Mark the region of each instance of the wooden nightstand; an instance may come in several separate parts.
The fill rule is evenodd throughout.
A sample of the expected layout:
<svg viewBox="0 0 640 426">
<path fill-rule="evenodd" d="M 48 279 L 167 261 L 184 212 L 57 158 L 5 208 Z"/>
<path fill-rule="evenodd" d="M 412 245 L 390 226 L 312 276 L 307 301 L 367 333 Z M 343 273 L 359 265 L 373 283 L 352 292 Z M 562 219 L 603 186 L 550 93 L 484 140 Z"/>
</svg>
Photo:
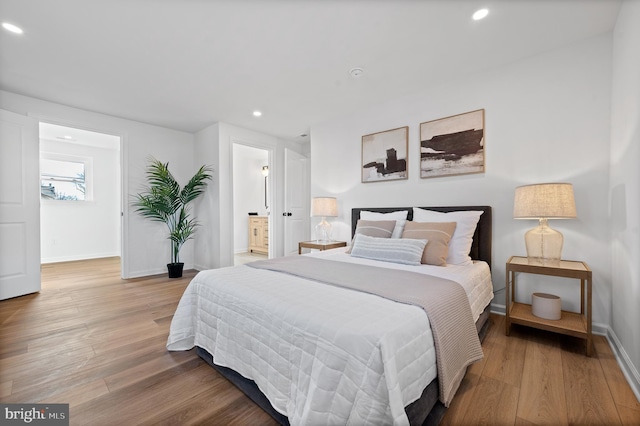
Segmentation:
<svg viewBox="0 0 640 426">
<path fill-rule="evenodd" d="M 299 242 L 298 253 L 301 254 L 302 252 L 302 248 L 318 249 L 318 250 L 322 251 L 335 248 L 342 247 L 346 247 L 347 243 L 343 241 L 331 241 L 327 242 L 311 241 L 305 242 Z"/>
<path fill-rule="evenodd" d="M 581 338 L 586 340 L 586 355 L 591 357 L 592 351 L 592 272 L 585 262 L 561 260 L 556 265 L 546 265 L 531 261 L 526 257 L 512 256 L 506 263 L 506 335 L 509 335 L 511 324 L 518 324 Z M 561 320 L 549 320 L 532 315 L 530 304 L 515 302 L 516 278 L 516 273 L 527 273 L 577 279 L 580 280 L 580 313 L 561 311 Z"/>
</svg>

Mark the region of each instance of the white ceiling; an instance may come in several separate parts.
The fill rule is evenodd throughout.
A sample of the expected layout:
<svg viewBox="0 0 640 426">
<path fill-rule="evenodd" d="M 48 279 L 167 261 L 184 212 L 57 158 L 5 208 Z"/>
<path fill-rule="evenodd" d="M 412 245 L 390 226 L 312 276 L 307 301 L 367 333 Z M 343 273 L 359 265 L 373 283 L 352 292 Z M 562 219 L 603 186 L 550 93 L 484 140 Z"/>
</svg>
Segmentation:
<svg viewBox="0 0 640 426">
<path fill-rule="evenodd" d="M 23 27 L 23 36 L 0 30 L 0 89 L 84 109 L 194 133 L 218 120 L 292 140 L 301 140 L 313 124 L 412 93 L 421 92 L 444 81 L 502 65 L 612 30 L 620 5 L 620 0 L 341 0 L 187 0 L 0 0 L 0 20 Z M 472 21 L 471 14 L 480 7 L 490 8 L 490 15 L 482 21 Z M 362 66 L 364 73 L 358 80 L 349 76 L 349 69 Z M 251 115 L 256 108 L 264 113 L 259 119 Z"/>
<path fill-rule="evenodd" d="M 116 136 L 89 131 L 81 129 L 73 128 L 42 122 L 39 125 L 39 135 L 40 139 L 45 139 L 60 143 L 66 143 L 89 146 L 97 148 L 116 150 L 120 150 L 120 138 Z"/>
</svg>

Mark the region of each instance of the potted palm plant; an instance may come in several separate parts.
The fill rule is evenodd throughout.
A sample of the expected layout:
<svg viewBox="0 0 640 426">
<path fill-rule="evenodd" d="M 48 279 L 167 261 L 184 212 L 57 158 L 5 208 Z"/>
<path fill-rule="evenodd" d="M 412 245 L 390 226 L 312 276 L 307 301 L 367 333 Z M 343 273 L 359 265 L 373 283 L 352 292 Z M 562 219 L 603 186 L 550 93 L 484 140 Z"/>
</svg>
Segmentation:
<svg viewBox="0 0 640 426">
<path fill-rule="evenodd" d="M 188 204 L 202 194 L 206 188 L 208 180 L 212 179 L 212 168 L 203 165 L 182 189 L 168 169 L 168 163 L 163 163 L 154 158 L 150 158 L 146 173 L 148 185 L 143 192 L 136 194 L 133 206 L 140 215 L 153 221 L 162 222 L 167 225 L 169 232 L 168 238 L 171 242 L 171 262 L 167 265 L 169 277 L 174 278 L 181 277 L 184 263 L 180 262 L 179 254 L 182 246 L 186 241 L 192 238 L 198 224 L 195 218 L 191 218 Z"/>
</svg>

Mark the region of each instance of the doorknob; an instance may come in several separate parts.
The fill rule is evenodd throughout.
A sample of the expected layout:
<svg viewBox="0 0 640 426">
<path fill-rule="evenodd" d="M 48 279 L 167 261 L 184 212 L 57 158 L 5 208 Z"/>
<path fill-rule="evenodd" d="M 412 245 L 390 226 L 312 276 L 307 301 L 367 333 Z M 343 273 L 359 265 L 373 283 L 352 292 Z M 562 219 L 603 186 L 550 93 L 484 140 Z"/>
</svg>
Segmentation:
<svg viewBox="0 0 640 426">
<path fill-rule="evenodd" d="M 292 213 L 290 212 L 283 212 L 283 214 L 282 215 L 286 217 L 288 216 L 288 217 L 292 216 Z"/>
</svg>

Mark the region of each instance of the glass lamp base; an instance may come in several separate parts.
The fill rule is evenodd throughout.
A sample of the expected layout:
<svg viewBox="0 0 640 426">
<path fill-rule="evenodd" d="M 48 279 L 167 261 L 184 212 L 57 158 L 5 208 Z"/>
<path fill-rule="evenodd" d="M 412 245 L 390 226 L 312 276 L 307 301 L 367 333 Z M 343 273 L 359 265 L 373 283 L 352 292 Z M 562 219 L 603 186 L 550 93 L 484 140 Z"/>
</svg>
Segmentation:
<svg viewBox="0 0 640 426">
<path fill-rule="evenodd" d="M 528 258 L 543 263 L 556 263 L 560 261 L 563 244 L 563 236 L 560 232 L 549 227 L 547 223 L 547 219 L 539 219 L 539 226 L 528 231 L 525 235 L 525 241 Z"/>
<path fill-rule="evenodd" d="M 323 216 L 321 222 L 317 224 L 315 228 L 316 234 L 316 238 L 318 242 L 327 242 L 331 241 L 331 225 Z"/>
</svg>

